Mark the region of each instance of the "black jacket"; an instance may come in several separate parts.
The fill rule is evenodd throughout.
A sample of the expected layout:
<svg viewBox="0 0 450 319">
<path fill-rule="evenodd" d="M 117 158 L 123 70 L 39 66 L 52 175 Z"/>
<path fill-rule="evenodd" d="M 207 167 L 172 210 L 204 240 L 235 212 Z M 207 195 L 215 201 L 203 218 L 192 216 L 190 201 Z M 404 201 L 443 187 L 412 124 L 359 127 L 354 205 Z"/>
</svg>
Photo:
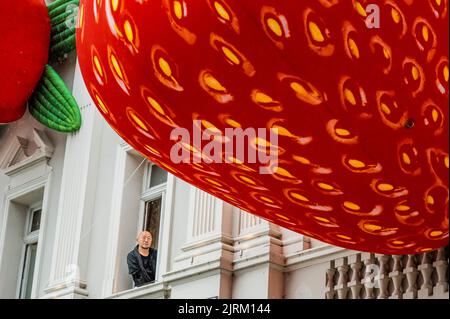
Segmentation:
<svg viewBox="0 0 450 319">
<path fill-rule="evenodd" d="M 157 250 L 150 248 L 149 252 L 149 256 L 150 260 L 149 265 L 144 265 L 142 257 L 138 250 L 138 245 L 127 255 L 127 261 L 129 272 L 132 275 L 135 286 L 140 286 L 151 282 L 155 280 L 156 266 L 157 254 Z"/>
</svg>

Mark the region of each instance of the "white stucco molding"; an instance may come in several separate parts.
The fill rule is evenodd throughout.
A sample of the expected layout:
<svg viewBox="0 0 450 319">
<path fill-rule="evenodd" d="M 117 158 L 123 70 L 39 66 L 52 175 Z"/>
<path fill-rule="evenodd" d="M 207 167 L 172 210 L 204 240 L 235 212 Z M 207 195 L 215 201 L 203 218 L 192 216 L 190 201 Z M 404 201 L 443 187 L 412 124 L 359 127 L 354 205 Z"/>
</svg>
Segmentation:
<svg viewBox="0 0 450 319">
<path fill-rule="evenodd" d="M 53 156 L 54 148 L 44 131 L 33 129 L 33 140 L 29 140 L 19 136 L 13 137 L 3 153 L 3 157 L 0 158 L 0 169 L 4 170 L 5 175 L 10 176 L 16 175 L 25 170 L 35 165 L 39 162 L 47 162 Z"/>
<path fill-rule="evenodd" d="M 74 78 L 73 94 L 79 105 L 82 105 L 81 112 L 83 122 L 81 130 L 67 136 L 64 158 L 64 162 L 57 214 L 55 238 L 51 261 L 49 283 L 44 290 L 46 299 L 56 295 L 67 298 L 82 298 L 87 296 L 88 253 L 90 236 L 92 231 L 92 218 L 95 206 L 98 169 L 100 161 L 101 139 L 104 122 L 100 115 L 92 105 L 92 101 L 83 81 L 80 69 L 77 62 Z"/>
<path fill-rule="evenodd" d="M 337 258 L 344 257 L 352 253 L 353 251 L 343 248 L 326 244 L 324 245 L 298 252 L 293 253 L 285 256 L 286 257 L 285 272 L 288 272 L 322 263 Z"/>
<path fill-rule="evenodd" d="M 19 202 L 23 205 L 29 205 L 37 199 L 42 202 L 41 223 L 38 242 L 43 243 L 45 242 L 49 205 L 49 194 L 52 172 L 53 168 L 47 164 L 53 155 L 54 147 L 44 131 L 33 129 L 32 139 L 28 140 L 17 135 L 12 138 L 3 151 L 3 155 L 0 159 L 0 164 L 3 171 L 10 179 L 5 190 L 4 205 L 3 217 L 0 221 L 0 282 L 9 283 L 7 288 L 4 284 L 4 297 L 18 297 L 20 278 L 18 278 L 15 286 L 13 282 L 17 276 L 20 276 L 20 270 L 9 267 L 9 271 L 5 270 L 5 265 L 15 259 L 17 263 L 23 253 L 17 250 L 13 254 L 8 247 L 12 241 L 12 237 L 7 235 L 7 231 L 22 234 L 24 225 L 16 223 L 11 224 L 10 221 L 17 220 L 17 210 L 12 209 L 14 203 Z M 35 275 L 33 279 L 31 297 L 35 299 L 38 295 L 38 288 L 42 279 L 42 263 L 43 245 L 39 243 L 36 254 Z M 6 251 L 10 252 L 5 255 Z"/>
</svg>

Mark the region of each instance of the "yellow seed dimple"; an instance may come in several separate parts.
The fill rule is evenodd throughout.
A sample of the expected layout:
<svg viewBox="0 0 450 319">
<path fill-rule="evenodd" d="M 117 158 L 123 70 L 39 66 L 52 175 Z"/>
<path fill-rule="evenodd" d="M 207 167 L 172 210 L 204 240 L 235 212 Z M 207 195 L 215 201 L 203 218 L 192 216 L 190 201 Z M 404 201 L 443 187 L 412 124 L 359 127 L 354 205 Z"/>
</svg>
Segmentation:
<svg viewBox="0 0 450 319">
<path fill-rule="evenodd" d="M 201 121 L 203 125 L 205 128 L 206 129 L 213 132 L 217 133 L 221 133 L 221 132 L 218 128 L 208 121 L 204 120 Z"/>
<path fill-rule="evenodd" d="M 355 104 L 357 103 L 354 95 L 352 91 L 346 88 L 344 91 L 344 94 L 348 102 L 353 105 L 357 105 Z"/>
<path fill-rule="evenodd" d="M 273 33 L 279 37 L 281 37 L 283 34 L 282 28 L 281 27 L 279 23 L 279 22 L 272 18 L 270 18 L 266 21 L 268 26 Z"/>
<path fill-rule="evenodd" d="M 444 66 L 443 71 L 444 80 L 447 82 L 449 82 L 449 68 L 448 66 Z"/>
<path fill-rule="evenodd" d="M 79 28 L 82 29 L 83 29 L 84 21 L 84 5 L 82 5 L 80 9 L 79 18 Z"/>
<path fill-rule="evenodd" d="M 231 20 L 230 19 L 230 16 L 226 9 L 218 2 L 216 0 L 214 3 L 214 6 L 217 12 L 221 18 L 227 21 Z"/>
<path fill-rule="evenodd" d="M 385 103 L 381 103 L 381 109 L 384 113 L 388 115 L 391 114 L 391 110 L 390 109 Z"/>
<path fill-rule="evenodd" d="M 391 15 L 393 19 L 393 21 L 397 24 L 401 21 L 401 17 L 398 11 L 394 8 L 392 8 L 391 11 Z"/>
<path fill-rule="evenodd" d="M 435 200 L 434 199 L 431 195 L 428 195 L 426 199 L 427 204 L 432 205 L 434 205 L 435 204 Z"/>
<path fill-rule="evenodd" d="M 222 51 L 227 58 L 234 64 L 239 65 L 241 62 L 237 55 L 227 47 L 225 46 L 223 46 L 222 49 Z"/>
<path fill-rule="evenodd" d="M 256 182 L 253 180 L 245 176 L 240 176 L 240 179 L 243 180 L 243 181 L 253 185 L 256 185 Z"/>
<path fill-rule="evenodd" d="M 429 39 L 429 31 L 427 26 L 425 25 L 423 25 L 422 30 L 422 34 L 423 38 L 427 43 Z"/>
<path fill-rule="evenodd" d="M 352 238 L 348 236 L 340 234 L 338 234 L 337 237 L 338 237 L 345 240 L 351 240 Z"/>
<path fill-rule="evenodd" d="M 152 147 L 146 144 L 143 146 L 152 153 L 157 155 L 161 155 L 159 154 L 161 153 Z"/>
<path fill-rule="evenodd" d="M 294 178 L 294 176 L 285 169 L 280 167 L 276 167 L 274 170 L 276 174 L 289 178 Z"/>
<path fill-rule="evenodd" d="M 431 233 L 430 231 L 430 236 L 433 237 L 437 237 L 442 235 L 444 233 L 441 231 L 432 231 Z"/>
<path fill-rule="evenodd" d="M 353 39 L 349 39 L 348 41 L 348 45 L 351 52 L 354 57 L 359 58 L 360 55 L 359 50 L 359 49 L 356 43 Z"/>
<path fill-rule="evenodd" d="M 366 167 L 366 164 L 363 162 L 359 160 L 354 159 L 350 159 L 348 162 L 352 167 L 357 168 L 362 168 Z"/>
<path fill-rule="evenodd" d="M 210 74 L 206 74 L 204 77 L 205 84 L 210 88 L 215 90 L 217 91 L 226 92 L 226 90 L 218 80 Z"/>
<path fill-rule="evenodd" d="M 97 71 L 102 78 L 103 76 L 103 70 L 101 66 L 100 62 L 97 56 L 94 56 L 94 63 Z"/>
<path fill-rule="evenodd" d="M 266 202 L 270 203 L 274 203 L 274 201 L 269 198 L 265 196 L 261 196 L 260 199 Z"/>
<path fill-rule="evenodd" d="M 283 136 L 290 137 L 294 137 L 294 136 L 290 131 L 283 127 L 278 125 L 274 125 L 271 129 L 275 132 L 276 129 L 276 134 Z"/>
<path fill-rule="evenodd" d="M 390 54 L 388 49 L 387 48 L 383 48 L 383 52 L 384 56 L 386 59 L 390 59 Z"/>
<path fill-rule="evenodd" d="M 403 162 L 407 164 L 408 165 L 412 164 L 411 163 L 411 160 L 408 154 L 403 152 L 402 154 L 402 158 Z"/>
<path fill-rule="evenodd" d="M 113 55 L 111 55 L 110 58 L 111 62 L 116 73 L 119 78 L 123 80 L 123 74 L 118 62 L 115 56 Z"/>
<path fill-rule="evenodd" d="M 441 5 L 442 1 L 443 0 L 436 0 L 436 3 L 439 7 Z"/>
<path fill-rule="evenodd" d="M 380 183 L 382 184 L 378 184 L 377 188 L 381 191 L 392 191 L 394 188 L 394 186 L 390 184 L 384 183 Z"/>
<path fill-rule="evenodd" d="M 397 211 L 406 212 L 404 211 L 409 211 L 411 208 L 409 206 L 405 205 L 398 205 L 396 208 Z"/>
<path fill-rule="evenodd" d="M 98 105 L 104 113 L 108 114 L 109 112 L 107 108 L 104 103 L 98 95 L 95 95 L 96 99 L 98 103 Z"/>
<path fill-rule="evenodd" d="M 290 194 L 292 195 L 292 197 L 298 200 L 305 202 L 309 202 L 309 199 L 306 197 L 298 193 L 294 192 Z"/>
<path fill-rule="evenodd" d="M 161 57 L 160 57 L 158 61 L 159 67 L 167 77 L 171 77 L 172 76 L 172 72 L 171 68 L 169 64 L 166 60 Z"/>
<path fill-rule="evenodd" d="M 206 181 L 214 185 L 221 187 L 222 185 L 222 184 L 216 181 L 209 178 L 205 178 Z"/>
<path fill-rule="evenodd" d="M 270 103 L 275 101 L 271 98 L 271 97 L 266 94 L 261 92 L 257 92 L 255 95 L 255 98 L 256 102 L 261 103 Z"/>
<path fill-rule="evenodd" d="M 392 242 L 394 245 L 402 245 L 405 243 L 402 241 L 396 240 Z"/>
<path fill-rule="evenodd" d="M 147 97 L 147 99 L 150 104 L 153 108 L 154 109 L 159 113 L 163 115 L 165 115 L 165 113 L 160 104 L 154 99 L 150 97 Z"/>
<path fill-rule="evenodd" d="M 124 27 L 126 38 L 127 38 L 129 42 L 133 42 L 134 38 L 134 36 L 132 28 L 130 23 L 127 19 L 124 23 Z"/>
<path fill-rule="evenodd" d="M 315 22 L 311 21 L 309 23 L 309 30 L 311 34 L 313 39 L 317 42 L 322 42 L 326 39 L 325 38 L 321 30 Z"/>
<path fill-rule="evenodd" d="M 449 156 L 446 156 L 444 159 L 444 164 L 448 170 L 449 166 Z"/>
<path fill-rule="evenodd" d="M 357 12 L 362 16 L 365 17 L 367 16 L 367 13 L 363 6 L 362 6 L 360 2 L 356 1 L 355 4 Z"/>
<path fill-rule="evenodd" d="M 435 109 L 433 109 L 432 112 L 432 117 L 434 122 L 437 122 L 439 117 L 439 112 Z"/>
<path fill-rule="evenodd" d="M 344 202 L 344 207 L 345 207 L 349 209 L 357 211 L 361 209 L 360 206 L 352 202 L 348 201 Z"/>
<path fill-rule="evenodd" d="M 232 127 L 237 128 L 239 128 L 243 126 L 238 122 L 232 119 L 226 119 L 225 122 Z"/>
<path fill-rule="evenodd" d="M 180 1 L 174 1 L 173 4 L 173 8 L 175 15 L 178 19 L 181 19 L 183 16 L 183 12 L 182 5 Z"/>
<path fill-rule="evenodd" d="M 134 122 L 141 128 L 146 131 L 148 130 L 147 126 L 142 122 L 142 120 L 133 113 L 130 113 L 131 116 Z"/>
<path fill-rule="evenodd" d="M 364 224 L 364 228 L 369 231 L 378 231 L 382 229 L 382 227 L 378 225 L 372 224 Z"/>
<path fill-rule="evenodd" d="M 413 66 L 411 70 L 412 75 L 414 80 L 416 81 L 419 77 L 419 69 L 415 66 Z"/>
<path fill-rule="evenodd" d="M 293 90 L 297 93 L 302 96 L 304 96 L 309 95 L 304 87 L 304 86 L 297 82 L 292 82 L 290 85 Z"/>
<path fill-rule="evenodd" d="M 303 164 L 307 165 L 311 164 L 310 160 L 309 160 L 306 158 L 301 156 L 293 155 L 293 158 L 297 161 Z"/>
<path fill-rule="evenodd" d="M 117 11 L 118 6 L 119 2 L 119 0 L 111 0 L 111 4 L 112 4 L 113 11 Z"/>
<path fill-rule="evenodd" d="M 340 128 L 338 128 L 335 130 L 337 135 L 342 136 L 348 136 L 352 134 L 348 131 L 348 130 Z"/>
<path fill-rule="evenodd" d="M 322 217 L 316 216 L 313 217 L 313 218 L 321 222 L 328 223 L 330 223 L 330 220 Z"/>
<path fill-rule="evenodd" d="M 317 184 L 318 186 L 319 187 L 324 190 L 331 191 L 329 190 L 333 190 L 335 189 L 332 185 L 325 183 L 321 182 Z"/>
</svg>

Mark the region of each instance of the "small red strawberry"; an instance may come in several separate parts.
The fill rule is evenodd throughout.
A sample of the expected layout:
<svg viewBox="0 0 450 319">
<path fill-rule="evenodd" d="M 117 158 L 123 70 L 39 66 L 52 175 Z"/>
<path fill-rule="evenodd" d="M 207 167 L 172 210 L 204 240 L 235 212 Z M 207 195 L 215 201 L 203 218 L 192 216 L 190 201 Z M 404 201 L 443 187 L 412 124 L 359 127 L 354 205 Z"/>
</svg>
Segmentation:
<svg viewBox="0 0 450 319">
<path fill-rule="evenodd" d="M 80 65 L 89 92 L 108 123 L 130 144 L 154 162 L 184 180 L 236 206 L 298 232 L 326 242 L 352 249 L 393 254 L 423 252 L 446 245 L 448 241 L 448 0 L 289 0 L 285 1 L 267 0 L 163 0 L 157 1 L 81 0 L 77 43 Z M 259 174 L 259 165 L 225 152 L 218 157 L 232 163 L 204 163 L 215 154 L 196 147 L 192 141 L 183 140 L 182 147 L 203 159 L 201 163 L 175 163 L 171 151 L 181 144 L 169 138 L 175 128 L 186 128 L 193 137 L 193 120 L 198 120 L 202 129 L 224 134 L 226 128 L 262 128 L 278 130 L 277 152 L 279 160 L 269 176 Z M 245 144 L 247 148 L 266 149 L 271 142 L 262 138 L 256 138 Z M 230 139 L 221 139 L 225 146 Z M 370 28 L 378 22 L 380 28 Z"/>
</svg>

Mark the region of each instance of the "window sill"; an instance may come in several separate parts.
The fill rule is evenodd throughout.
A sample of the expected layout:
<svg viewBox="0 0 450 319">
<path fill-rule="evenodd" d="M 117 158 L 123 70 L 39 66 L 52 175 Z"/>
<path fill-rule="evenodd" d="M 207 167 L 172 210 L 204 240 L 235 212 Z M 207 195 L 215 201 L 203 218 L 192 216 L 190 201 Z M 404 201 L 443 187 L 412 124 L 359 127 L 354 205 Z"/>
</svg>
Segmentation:
<svg viewBox="0 0 450 319">
<path fill-rule="evenodd" d="M 159 282 L 155 282 L 150 284 L 145 285 L 113 294 L 105 298 L 107 299 L 165 299 L 170 291 L 166 283 Z"/>
</svg>

